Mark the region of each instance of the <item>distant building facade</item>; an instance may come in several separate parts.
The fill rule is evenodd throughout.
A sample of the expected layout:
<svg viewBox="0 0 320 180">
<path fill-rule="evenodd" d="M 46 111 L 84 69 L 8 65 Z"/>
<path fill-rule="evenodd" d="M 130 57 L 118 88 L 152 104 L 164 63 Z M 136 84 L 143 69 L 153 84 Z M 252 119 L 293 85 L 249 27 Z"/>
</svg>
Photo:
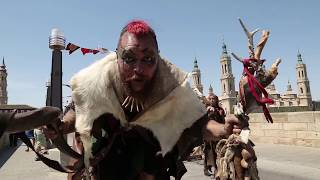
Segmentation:
<svg viewBox="0 0 320 180">
<path fill-rule="evenodd" d="M 301 55 L 298 51 L 297 57 L 296 72 L 296 76 L 298 92 L 294 92 L 292 88 L 291 84 L 288 80 L 287 88 L 285 92 L 281 94 L 276 89 L 274 83 L 271 83 L 266 89 L 270 96 L 274 100 L 275 104 L 269 105 L 271 112 L 279 112 L 302 111 L 307 111 L 316 109 L 320 109 L 320 103 L 312 102 L 312 95 L 310 89 L 310 83 L 308 78 L 307 67 L 304 63 Z M 223 43 L 222 48 L 222 53 L 220 59 L 220 76 L 221 96 L 219 96 L 221 107 L 225 110 L 226 114 L 232 114 L 234 105 L 236 105 L 238 93 L 235 89 L 235 79 L 232 72 L 231 58 L 228 53 L 225 43 Z M 198 66 L 198 62 L 195 58 L 194 64 L 194 68 L 192 72 L 193 80 L 193 88 L 197 88 L 203 94 L 203 86 L 201 83 L 201 72 Z M 213 93 L 213 89 L 210 84 L 209 93 Z"/>
<path fill-rule="evenodd" d="M 277 91 L 275 86 L 273 83 L 269 85 L 266 89 L 267 91 L 275 102 L 274 104 L 268 106 L 271 107 L 306 107 L 310 109 L 311 109 L 313 104 L 312 99 L 310 88 L 310 84 L 308 79 L 307 70 L 306 64 L 303 63 L 302 58 L 300 52 L 299 52 L 297 56 L 296 73 L 297 85 L 298 91 L 297 93 L 293 91 L 291 84 L 288 80 L 288 82 L 286 91 L 282 94 L 281 94 Z"/>
<path fill-rule="evenodd" d="M 17 113 L 21 113 L 33 110 L 37 109 L 33 107 L 28 105 L 20 104 L 22 105 L 18 104 L 12 105 L 5 104 L 1 104 L 0 107 L 0 113 L 9 112 L 17 111 L 15 112 Z"/>
</svg>

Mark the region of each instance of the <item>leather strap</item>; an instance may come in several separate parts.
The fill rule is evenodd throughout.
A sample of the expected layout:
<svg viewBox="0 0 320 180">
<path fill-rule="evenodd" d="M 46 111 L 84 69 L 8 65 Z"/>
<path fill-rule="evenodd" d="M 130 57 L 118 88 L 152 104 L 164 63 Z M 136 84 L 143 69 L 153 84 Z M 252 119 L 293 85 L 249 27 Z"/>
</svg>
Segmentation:
<svg viewBox="0 0 320 180">
<path fill-rule="evenodd" d="M 34 151 L 41 161 L 49 167 L 61 172 L 66 173 L 74 173 L 72 172 L 80 171 L 83 167 L 83 161 L 80 166 L 78 162 L 74 164 L 78 166 L 62 166 L 58 161 L 52 160 L 44 156 L 36 151 L 35 150 L 30 140 L 26 135 L 24 132 L 19 132 L 21 133 L 17 133 L 17 135 L 28 147 Z M 83 160 L 78 160 L 81 161 Z"/>
</svg>

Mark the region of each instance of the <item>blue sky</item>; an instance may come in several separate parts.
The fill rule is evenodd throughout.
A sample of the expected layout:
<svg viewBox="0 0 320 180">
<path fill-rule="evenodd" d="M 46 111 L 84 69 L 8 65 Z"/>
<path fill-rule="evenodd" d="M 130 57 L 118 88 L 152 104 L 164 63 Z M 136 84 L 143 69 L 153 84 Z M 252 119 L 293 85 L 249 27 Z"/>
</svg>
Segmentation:
<svg viewBox="0 0 320 180">
<path fill-rule="evenodd" d="M 0 21 L 0 57 L 4 56 L 8 71 L 8 95 L 10 104 L 28 104 L 36 107 L 45 106 L 46 83 L 50 75 L 51 65 L 51 51 L 48 47 L 48 37 L 52 28 L 57 27 L 63 32 L 69 42 L 73 42 L 81 46 L 90 48 L 103 47 L 113 50 L 115 49 L 121 28 L 130 20 L 139 18 L 148 21 L 156 31 L 159 43 L 161 54 L 186 71 L 192 71 L 194 58 L 196 55 L 202 74 L 202 81 L 206 91 L 211 83 L 216 94 L 220 95 L 220 77 L 219 60 L 222 50 L 222 38 L 227 45 L 228 50 L 247 57 L 247 40 L 236 18 L 241 17 L 249 29 L 259 28 L 271 30 L 271 35 L 261 56 L 267 59 L 267 68 L 278 57 L 282 58 L 279 77 L 274 81 L 278 92 L 285 92 L 288 79 L 296 91 L 296 80 L 295 67 L 297 60 L 296 54 L 299 49 L 306 64 L 314 100 L 320 100 L 320 75 L 320 56 L 319 52 L 320 32 L 320 2 L 316 0 L 303 1 L 291 0 L 256 1 L 252 0 L 235 1 L 227 0 L 222 1 L 214 0 L 199 1 L 189 0 L 166 0 L 152 1 L 148 0 L 106 1 L 59 0 L 51 1 L 18 1 L 14 0 L 1 2 Z M 79 50 L 71 55 L 63 53 L 63 79 L 66 84 L 72 75 L 104 55 L 89 55 L 83 56 Z M 232 64 L 237 83 L 243 69 L 241 65 L 233 59 Z M 64 88 L 64 96 L 70 95 L 70 90 Z M 260 34 L 256 38 L 257 42 Z"/>
</svg>

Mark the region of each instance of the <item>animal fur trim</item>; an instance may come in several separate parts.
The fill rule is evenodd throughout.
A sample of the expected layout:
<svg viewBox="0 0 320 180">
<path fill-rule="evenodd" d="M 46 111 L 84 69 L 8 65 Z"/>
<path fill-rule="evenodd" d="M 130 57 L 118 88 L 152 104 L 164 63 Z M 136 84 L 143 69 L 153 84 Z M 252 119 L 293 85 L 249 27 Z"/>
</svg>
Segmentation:
<svg viewBox="0 0 320 180">
<path fill-rule="evenodd" d="M 163 155 L 170 151 L 176 143 L 185 128 L 189 127 L 206 113 L 206 109 L 191 88 L 189 83 L 187 74 L 161 58 L 159 63 L 154 85 L 155 86 L 151 91 L 150 95 L 145 101 L 145 109 L 132 124 L 136 124 L 146 128 L 152 131 L 154 135 L 160 143 Z M 92 144 L 90 135 L 94 120 L 105 113 L 109 113 L 119 120 L 123 126 L 127 126 L 128 122 L 121 105 L 124 99 L 121 95 L 122 93 L 119 81 L 119 72 L 116 55 L 115 53 L 111 53 L 101 60 L 82 70 L 71 78 L 72 97 L 75 104 L 76 116 L 76 129 L 80 134 L 83 141 L 85 152 L 85 162 L 87 165 L 89 156 L 91 156 L 91 148 Z"/>
<path fill-rule="evenodd" d="M 202 117 L 206 112 L 206 110 L 204 106 L 193 91 L 190 86 L 187 78 L 183 83 L 168 94 L 168 96 L 150 108 L 141 116 L 137 120 L 132 123 L 137 124 L 141 126 L 151 130 L 160 143 L 162 150 L 163 155 L 170 151 L 177 141 L 184 130 L 189 127 L 196 121 Z"/>
</svg>

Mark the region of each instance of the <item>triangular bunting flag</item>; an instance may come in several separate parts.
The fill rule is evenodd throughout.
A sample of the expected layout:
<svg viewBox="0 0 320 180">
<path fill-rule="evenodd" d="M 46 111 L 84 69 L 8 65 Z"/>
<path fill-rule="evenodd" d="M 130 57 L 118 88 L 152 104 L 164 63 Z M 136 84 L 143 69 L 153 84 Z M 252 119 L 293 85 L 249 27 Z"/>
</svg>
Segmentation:
<svg viewBox="0 0 320 180">
<path fill-rule="evenodd" d="M 88 48 L 82 48 L 79 46 L 72 43 L 68 43 L 66 47 L 66 51 L 67 50 L 69 51 L 69 55 L 72 54 L 72 53 L 80 48 L 81 48 L 81 53 L 82 51 L 83 55 L 85 55 L 89 53 L 95 54 L 100 53 L 104 54 L 109 53 L 109 50 L 105 48 L 90 49 Z"/>
<path fill-rule="evenodd" d="M 80 48 L 80 47 L 72 43 L 68 43 L 67 47 L 66 45 L 66 50 L 70 51 L 69 52 L 69 55 L 73 53 L 75 51 Z"/>
<path fill-rule="evenodd" d="M 105 54 L 109 52 L 109 50 L 105 48 L 99 48 L 97 49 L 100 53 Z"/>
</svg>

